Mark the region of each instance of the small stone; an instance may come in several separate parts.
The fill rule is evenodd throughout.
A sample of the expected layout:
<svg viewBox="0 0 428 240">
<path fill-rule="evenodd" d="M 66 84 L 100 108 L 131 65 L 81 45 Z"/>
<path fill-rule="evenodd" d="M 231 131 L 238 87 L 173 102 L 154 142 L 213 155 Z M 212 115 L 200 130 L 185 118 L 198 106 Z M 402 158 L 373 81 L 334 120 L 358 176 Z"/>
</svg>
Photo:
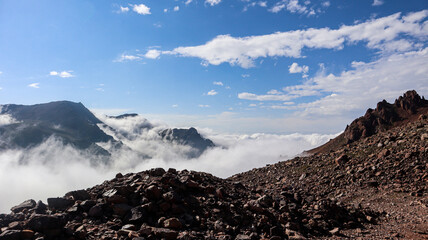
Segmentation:
<svg viewBox="0 0 428 240">
<path fill-rule="evenodd" d="M 165 228 L 152 228 L 153 234 L 158 238 L 156 239 L 165 238 L 167 240 L 175 240 L 177 237 L 179 232 Z"/>
<path fill-rule="evenodd" d="M 67 199 L 63 198 L 48 198 L 47 200 L 49 208 L 57 210 L 66 210 L 66 209 L 74 204 L 74 201 L 72 200 Z"/>
<path fill-rule="evenodd" d="M 335 235 L 339 235 L 340 233 L 340 229 L 337 227 L 329 231 L 331 233 L 329 234 Z"/>
<path fill-rule="evenodd" d="M 343 154 L 341 155 L 335 159 L 335 163 L 338 165 L 341 165 L 345 163 L 349 160 L 349 157 L 345 154 Z"/>
<path fill-rule="evenodd" d="M 182 227 L 182 223 L 176 218 L 168 218 L 170 219 L 166 219 L 163 223 L 164 227 L 167 228 L 176 229 L 180 229 Z"/>
<path fill-rule="evenodd" d="M 103 216 L 102 215 L 103 211 L 101 206 L 100 205 L 96 205 L 92 207 L 91 207 L 88 213 L 89 216 L 91 217 L 95 217 L 95 218 Z"/>
<path fill-rule="evenodd" d="M 91 197 L 87 191 L 85 190 L 78 190 L 76 191 L 72 191 L 65 194 L 65 197 L 69 197 L 76 201 L 76 200 L 80 200 L 82 201 L 90 199 Z"/>
<path fill-rule="evenodd" d="M 36 206 L 36 202 L 32 199 L 28 199 L 30 200 L 27 200 L 20 204 L 11 208 L 11 211 L 15 213 L 21 212 L 22 210 L 26 209 L 30 209 L 35 207 Z"/>
</svg>

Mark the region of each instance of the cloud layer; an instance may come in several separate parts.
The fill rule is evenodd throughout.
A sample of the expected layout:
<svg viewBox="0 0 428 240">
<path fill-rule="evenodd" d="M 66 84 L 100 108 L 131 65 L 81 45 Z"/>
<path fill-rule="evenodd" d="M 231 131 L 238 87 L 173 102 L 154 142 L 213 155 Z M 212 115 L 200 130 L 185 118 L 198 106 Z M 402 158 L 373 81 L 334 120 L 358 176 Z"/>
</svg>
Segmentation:
<svg viewBox="0 0 428 240">
<path fill-rule="evenodd" d="M 0 192 L 8 192 L 7 197 L 0 198 L 0 212 L 8 212 L 10 207 L 30 198 L 46 201 L 47 197 L 61 196 L 69 191 L 93 186 L 113 177 L 118 171 L 123 173 L 141 171 L 156 167 L 183 169 L 189 169 L 208 172 L 221 177 L 227 177 L 233 174 L 280 161 L 300 153 L 306 149 L 312 148 L 326 141 L 335 135 L 320 135 L 316 134 L 304 135 L 300 134 L 280 135 L 259 134 L 247 135 L 227 135 L 205 132 L 206 137 L 211 138 L 219 147 L 207 151 L 197 159 L 187 159 L 184 154 L 189 148 L 185 146 L 176 145 L 162 141 L 156 133 L 156 126 L 151 130 L 145 127 L 154 126 L 142 117 L 121 119 L 110 119 L 104 118 L 105 122 L 118 130 L 113 135 L 132 149 L 112 150 L 112 162 L 108 164 L 96 164 L 100 159 L 83 151 L 77 150 L 70 146 L 63 145 L 61 141 L 51 138 L 40 145 L 30 149 L 22 150 L 11 150 L 0 152 Z M 151 159 L 143 158 L 147 155 L 152 155 Z"/>
<path fill-rule="evenodd" d="M 428 35 L 428 21 L 423 21 L 428 15 L 428 9 L 403 16 L 399 13 L 384 17 L 375 19 L 371 19 L 364 22 L 353 25 L 344 25 L 337 29 L 323 28 L 313 28 L 284 32 L 278 32 L 266 35 L 242 37 L 233 37 L 229 35 L 220 35 L 202 45 L 182 47 L 178 47 L 170 51 L 163 51 L 162 54 L 170 54 L 185 57 L 194 57 L 202 59 L 205 63 L 216 65 L 227 63 L 245 68 L 249 68 L 255 65 L 254 60 L 267 57 L 288 57 L 301 58 L 303 49 L 334 49 L 339 50 L 345 47 L 346 44 L 353 44 L 361 42 L 365 43 L 368 48 L 378 50 L 385 53 L 392 52 L 412 50 L 420 46 L 420 42 L 426 39 Z"/>
</svg>

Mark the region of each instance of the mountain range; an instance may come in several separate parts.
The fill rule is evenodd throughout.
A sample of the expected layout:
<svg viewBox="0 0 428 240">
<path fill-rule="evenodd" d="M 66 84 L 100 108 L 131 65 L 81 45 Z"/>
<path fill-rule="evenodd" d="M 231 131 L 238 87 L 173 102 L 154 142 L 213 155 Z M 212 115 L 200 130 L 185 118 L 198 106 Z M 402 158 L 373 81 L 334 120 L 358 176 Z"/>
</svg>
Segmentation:
<svg viewBox="0 0 428 240">
<path fill-rule="evenodd" d="M 54 137 L 66 144 L 71 145 L 78 149 L 87 151 L 91 154 L 109 156 L 111 150 L 101 146 L 107 142 L 116 148 L 129 148 L 120 139 L 115 136 L 117 134 L 125 138 L 131 138 L 131 133 L 112 128 L 98 118 L 81 103 L 77 103 L 66 101 L 59 101 L 42 104 L 29 105 L 23 105 L 9 104 L 0 106 L 0 115 L 8 116 L 10 120 L 8 123 L 0 126 L 0 149 L 28 148 L 37 146 L 50 137 Z M 202 137 L 195 128 L 185 129 L 175 129 L 158 129 L 158 138 L 171 144 L 177 144 L 190 147 L 193 150 L 188 152 L 188 157 L 198 157 L 207 149 L 215 146 L 211 140 Z M 154 126 L 144 119 L 135 131 L 155 129 Z M 138 117 L 138 114 L 126 114 L 114 117 L 107 117 L 112 119 L 121 120 Z M 111 135 L 102 130 L 107 128 L 108 128 Z M 143 154 L 146 157 L 151 157 Z"/>
</svg>

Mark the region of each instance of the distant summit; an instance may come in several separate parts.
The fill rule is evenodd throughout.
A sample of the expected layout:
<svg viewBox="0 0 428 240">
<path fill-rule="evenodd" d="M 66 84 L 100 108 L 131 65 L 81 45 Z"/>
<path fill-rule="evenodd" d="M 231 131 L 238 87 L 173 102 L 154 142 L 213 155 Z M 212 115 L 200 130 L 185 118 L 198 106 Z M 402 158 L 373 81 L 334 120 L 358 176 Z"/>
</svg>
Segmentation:
<svg viewBox="0 0 428 240">
<path fill-rule="evenodd" d="M 160 132 L 161 137 L 165 140 L 176 142 L 183 145 L 188 145 L 192 147 L 196 150 L 194 154 L 193 153 L 193 157 L 196 157 L 202 154 L 206 149 L 211 148 L 215 146 L 213 142 L 209 139 L 205 139 L 199 134 L 195 128 L 192 127 L 188 129 L 176 129 L 178 128 L 171 129 L 167 129 Z"/>
<path fill-rule="evenodd" d="M 81 149 L 94 148 L 92 149 L 108 154 L 94 144 L 97 142 L 103 142 L 114 141 L 114 139 L 101 130 L 97 124 L 102 122 L 94 116 L 82 103 L 77 103 L 66 101 L 60 101 L 43 104 L 29 105 L 16 105 L 14 104 L 2 105 L 0 114 L 7 114 L 17 121 L 12 124 L 0 126 L 0 135 L 2 139 L 1 148 L 14 147 L 22 147 L 24 148 L 38 145 L 51 136 L 56 136 L 62 139 L 65 143 L 73 145 Z"/>
</svg>

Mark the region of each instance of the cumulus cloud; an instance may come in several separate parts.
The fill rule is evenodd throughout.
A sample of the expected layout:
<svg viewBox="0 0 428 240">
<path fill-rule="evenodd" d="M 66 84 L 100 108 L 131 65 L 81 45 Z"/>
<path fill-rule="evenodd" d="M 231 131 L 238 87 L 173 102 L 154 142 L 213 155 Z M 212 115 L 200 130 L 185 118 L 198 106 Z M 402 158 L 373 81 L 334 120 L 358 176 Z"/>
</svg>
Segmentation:
<svg viewBox="0 0 428 240">
<path fill-rule="evenodd" d="M 174 9 L 172 10 L 176 12 L 180 10 L 179 6 L 176 6 L 173 8 Z"/>
<path fill-rule="evenodd" d="M 74 71 L 63 71 L 59 72 L 55 71 L 52 71 L 48 74 L 51 76 L 57 76 L 63 78 L 68 78 L 73 77 L 75 76 L 71 73 Z"/>
<path fill-rule="evenodd" d="M 213 83 L 214 85 L 223 86 L 224 84 L 220 81 L 214 81 Z"/>
<path fill-rule="evenodd" d="M 149 15 L 151 14 L 150 9 L 149 7 L 143 4 L 136 4 L 134 5 L 130 5 L 133 7 L 133 11 L 141 15 Z"/>
<path fill-rule="evenodd" d="M 379 6 L 384 4 L 384 1 L 382 0 L 374 0 L 372 4 L 374 6 Z"/>
<path fill-rule="evenodd" d="M 29 87 L 34 88 L 38 89 L 36 88 L 41 88 L 39 87 L 40 83 L 32 83 L 27 86 Z"/>
<path fill-rule="evenodd" d="M 193 0 L 188 0 L 185 2 L 185 6 L 186 5 L 190 4 Z"/>
<path fill-rule="evenodd" d="M 155 167 L 185 169 L 209 172 L 220 177 L 227 177 L 237 173 L 270 164 L 287 159 L 306 150 L 322 144 L 336 135 L 302 134 L 276 135 L 269 134 L 235 135 L 215 133 L 209 130 L 202 130 L 205 136 L 213 140 L 219 147 L 208 150 L 197 159 L 188 159 L 182 154 L 187 150 L 185 146 L 170 144 L 161 140 L 156 132 L 145 128 L 149 123 L 143 117 L 133 117 L 122 119 L 115 119 L 103 117 L 103 121 L 110 126 L 118 130 L 114 133 L 109 133 L 123 142 L 132 149 L 112 151 L 111 163 L 103 164 L 99 158 L 84 151 L 78 150 L 54 138 L 50 138 L 38 146 L 23 150 L 14 149 L 0 152 L 0 192 L 7 192 L 7 197 L 0 198 L 0 212 L 8 212 L 11 207 L 27 199 L 45 200 L 49 197 L 63 196 L 68 191 L 86 188 L 101 183 L 105 180 L 113 178 L 117 172 L 125 173 L 143 171 Z M 152 158 L 148 159 L 141 156 L 148 154 L 154 154 Z"/>
<path fill-rule="evenodd" d="M 185 57 L 196 57 L 202 59 L 204 64 L 220 65 L 218 64 L 227 63 L 240 66 L 244 68 L 249 68 L 255 65 L 254 60 L 259 58 L 274 57 L 286 57 L 301 58 L 303 49 L 332 49 L 339 50 L 344 48 L 346 44 L 354 44 L 360 42 L 364 42 L 369 49 L 376 49 L 385 53 L 401 51 L 406 51 L 418 48 L 428 35 L 428 25 L 423 21 L 428 15 L 428 10 L 424 10 L 419 12 L 410 13 L 404 16 L 399 13 L 384 17 L 375 19 L 371 19 L 364 22 L 353 25 L 344 25 L 337 29 L 323 28 L 311 28 L 303 30 L 299 30 L 275 33 L 266 35 L 242 37 L 233 37 L 229 35 L 220 35 L 202 45 L 183 47 L 178 47 L 170 51 L 165 51 L 161 54 L 170 54 Z"/>
<path fill-rule="evenodd" d="M 218 4 L 222 1 L 220 0 L 205 0 L 205 3 L 210 5 L 213 6 Z"/>
<path fill-rule="evenodd" d="M 144 56 L 147 58 L 152 59 L 156 59 L 160 56 L 161 52 L 160 51 L 155 49 L 150 49 L 152 50 L 148 50 L 146 54 Z"/>
<path fill-rule="evenodd" d="M 309 67 L 304 65 L 303 66 L 299 66 L 298 63 L 294 62 L 295 63 L 291 63 L 293 64 L 289 66 L 289 72 L 292 73 L 304 73 L 304 74 L 308 72 L 309 71 Z"/>
<path fill-rule="evenodd" d="M 336 75 L 332 74 L 320 75 L 310 79 L 299 85 L 295 85 L 284 87 L 279 95 L 272 95 L 273 92 L 267 95 L 259 95 L 251 93 L 241 93 L 237 96 L 242 99 L 262 101 L 270 100 L 273 101 L 285 101 L 307 96 L 317 96 L 316 100 L 291 106 L 274 106 L 275 109 L 283 109 L 296 110 L 298 115 L 302 117 L 307 116 L 349 116 L 350 114 L 355 117 L 364 112 L 366 108 L 383 99 L 392 101 L 406 91 L 411 89 L 415 89 L 422 95 L 428 95 L 428 48 L 404 53 L 398 53 L 382 57 L 375 61 L 367 63 L 361 62 L 355 62 L 351 65 L 355 69 L 344 71 Z"/>
<path fill-rule="evenodd" d="M 207 95 L 212 96 L 216 95 L 219 93 L 214 90 L 210 90 L 207 94 Z"/>
<path fill-rule="evenodd" d="M 209 105 L 199 104 L 198 107 L 203 108 L 208 108 L 211 106 Z"/>
</svg>

